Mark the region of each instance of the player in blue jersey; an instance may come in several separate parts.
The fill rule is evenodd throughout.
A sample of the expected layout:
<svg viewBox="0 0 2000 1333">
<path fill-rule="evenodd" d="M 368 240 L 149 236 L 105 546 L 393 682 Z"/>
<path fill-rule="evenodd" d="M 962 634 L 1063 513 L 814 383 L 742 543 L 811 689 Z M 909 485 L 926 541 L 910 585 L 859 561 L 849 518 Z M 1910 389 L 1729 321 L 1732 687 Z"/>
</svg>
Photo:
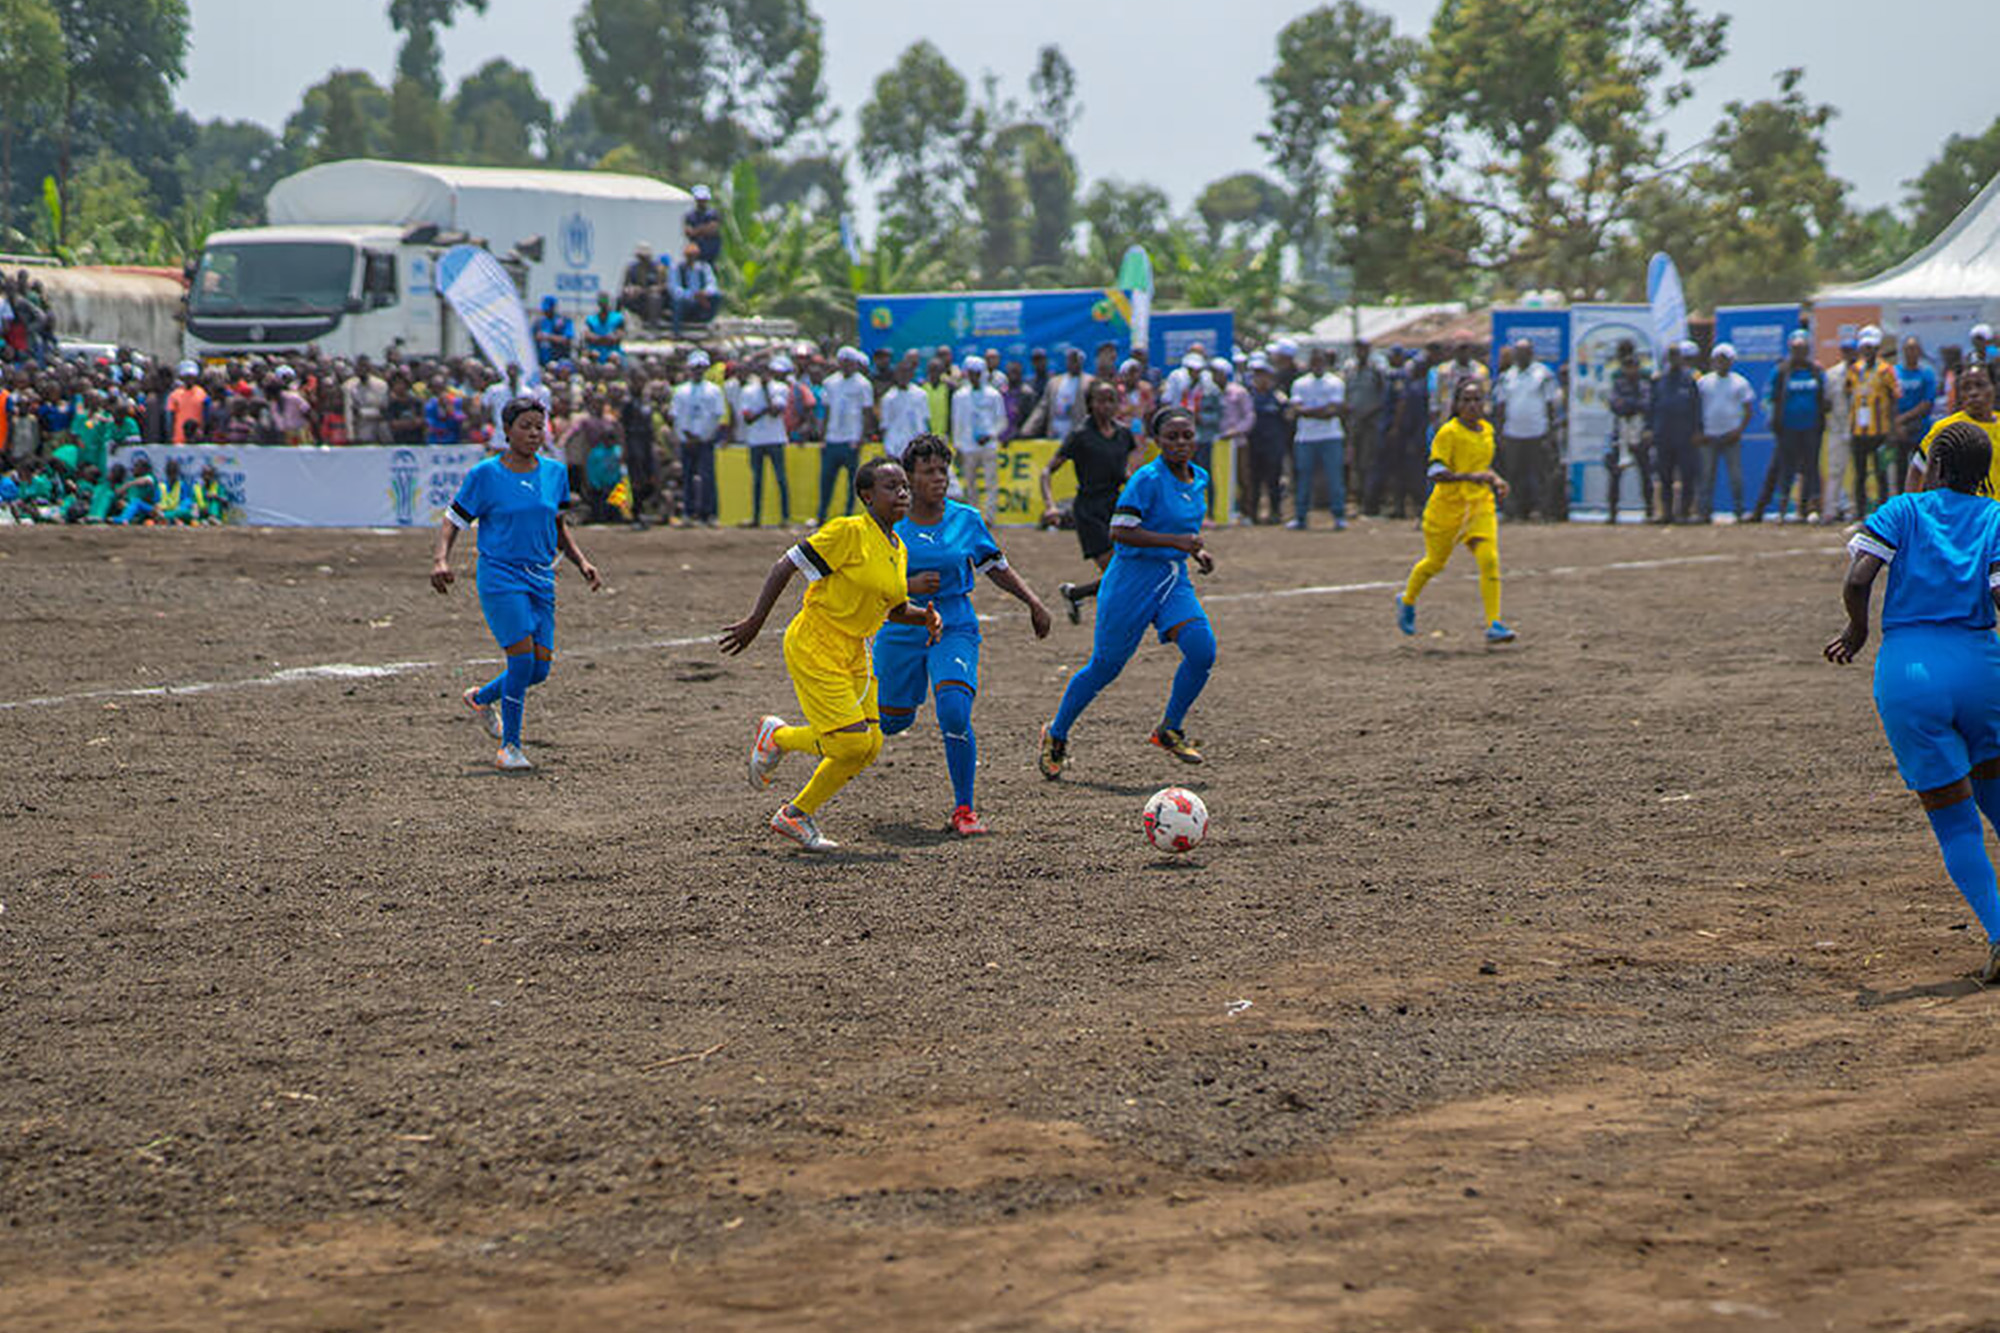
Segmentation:
<svg viewBox="0 0 2000 1333">
<path fill-rule="evenodd" d="M 465 702 L 501 746 L 495 762 L 503 770 L 524 770 L 533 767 L 520 748 L 526 690 L 548 678 L 554 654 L 555 563 L 558 552 L 572 561 L 594 592 L 601 587 L 601 577 L 568 530 L 560 510 L 571 494 L 564 462 L 539 455 L 546 436 L 545 408 L 539 401 L 526 397 L 514 399 L 501 411 L 506 450 L 470 468 L 442 522 L 435 548 L 431 583 L 439 594 L 447 593 L 455 578 L 449 558 L 459 531 L 478 523 L 476 584 L 482 611 L 505 656 L 505 670 L 484 685 L 464 692 Z"/>
<path fill-rule="evenodd" d="M 889 623 L 875 636 L 873 651 L 883 734 L 894 735 L 910 728 L 927 693 L 933 701 L 954 793 L 950 828 L 962 837 L 989 832 L 973 808 L 977 750 L 970 714 L 978 686 L 981 635 L 970 595 L 978 572 L 1026 605 L 1036 638 L 1046 638 L 1053 622 L 1049 611 L 1003 557 L 979 509 L 946 498 L 954 455 L 950 445 L 936 434 L 924 434 L 912 440 L 903 453 L 903 467 L 911 479 L 912 507 L 894 528 L 907 551 L 909 590 L 913 597 L 928 597 L 943 620 L 943 633 L 931 644 L 923 627 Z"/>
<path fill-rule="evenodd" d="M 1196 422 L 1186 409 L 1172 405 L 1155 411 L 1148 426 L 1161 456 L 1135 471 L 1118 497 L 1112 519 L 1113 555 L 1099 588 L 1092 657 L 1070 681 L 1054 719 L 1043 728 L 1039 769 L 1047 779 L 1058 778 L 1067 762 L 1070 728 L 1096 695 L 1122 672 L 1149 627 L 1183 654 L 1162 720 L 1151 735 L 1152 742 L 1186 764 L 1200 764 L 1204 757 L 1183 731 L 1184 716 L 1207 682 L 1218 651 L 1212 627 L 1194 591 L 1188 567 L 1190 558 L 1203 573 L 1213 572 L 1214 558 L 1205 551 L 1201 531 L 1207 512 L 1208 472 L 1191 462 L 1196 449 Z"/>
<path fill-rule="evenodd" d="M 1823 651 L 1830 662 L 1848 664 L 1867 641 L 1871 585 L 1885 564 L 1889 572 L 1882 610 L 1883 639 L 1876 655 L 1873 696 L 1901 775 L 1925 809 L 1951 878 L 1981 921 L 1990 953 L 1979 975 L 1984 983 L 2000 982 L 2000 895 L 1979 814 L 2000 827 L 2000 644 L 1993 633 L 2000 594 L 2000 506 L 1983 497 L 1993 457 L 1991 442 L 1975 423 L 1950 424 L 1930 443 L 1929 490 L 1896 496 L 1869 515 L 1849 543 L 1852 558 L 1842 591 L 1849 624 Z"/>
</svg>

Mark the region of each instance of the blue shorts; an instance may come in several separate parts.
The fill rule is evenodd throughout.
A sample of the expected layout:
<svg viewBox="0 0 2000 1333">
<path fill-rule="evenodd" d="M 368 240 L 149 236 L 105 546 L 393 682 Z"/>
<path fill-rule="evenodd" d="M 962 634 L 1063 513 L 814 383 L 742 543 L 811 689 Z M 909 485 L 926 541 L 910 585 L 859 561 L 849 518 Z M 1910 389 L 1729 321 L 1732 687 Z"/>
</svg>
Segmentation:
<svg viewBox="0 0 2000 1333">
<path fill-rule="evenodd" d="M 934 686 L 946 682 L 961 682 L 977 692 L 979 680 L 980 636 L 976 629 L 946 631 L 935 645 L 927 645 L 922 638 L 878 636 L 873 647 L 874 670 L 878 683 L 878 703 L 884 711 L 914 712 L 923 704 Z"/>
<path fill-rule="evenodd" d="M 1967 776 L 1974 766 L 2000 757 L 2000 642 L 1991 631 L 1941 625 L 1893 628 L 1885 633 L 1875 659 L 1874 694 L 1878 712 L 1904 782 L 1914 792 L 1947 786 Z"/>
<path fill-rule="evenodd" d="M 483 561 L 478 572 L 477 582 L 481 609 L 496 640 L 503 649 L 526 638 L 544 649 L 554 650 L 555 596 L 552 584 L 546 587 L 512 576 L 503 569 L 491 569 Z"/>
<path fill-rule="evenodd" d="M 1208 622 L 1193 586 L 1187 562 L 1128 557 L 1121 551 L 1113 556 L 1100 584 L 1095 615 L 1093 653 L 1122 659 L 1134 652 L 1149 627 L 1164 641 L 1167 631 L 1190 621 Z"/>
</svg>

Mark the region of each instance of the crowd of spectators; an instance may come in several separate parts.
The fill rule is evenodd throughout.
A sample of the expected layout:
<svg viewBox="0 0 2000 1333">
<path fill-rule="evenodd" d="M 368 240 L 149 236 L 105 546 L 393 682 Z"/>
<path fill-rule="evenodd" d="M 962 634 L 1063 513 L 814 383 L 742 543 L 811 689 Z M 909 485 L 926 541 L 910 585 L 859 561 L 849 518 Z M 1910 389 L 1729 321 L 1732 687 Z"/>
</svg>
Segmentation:
<svg viewBox="0 0 2000 1333">
<path fill-rule="evenodd" d="M 107 359 L 14 363 L 0 382 L 0 506 L 32 521 L 203 521 L 221 517 L 231 501 L 211 479 L 121 475 L 110 455 L 124 444 L 484 444 L 495 440 L 501 408 L 526 392 L 550 407 L 550 450 L 564 458 L 585 514 L 594 521 L 715 523 L 715 450 L 738 445 L 748 452 L 756 513 L 772 483 L 779 522 L 824 521 L 835 506 L 848 511 L 861 447 L 877 440 L 894 452 L 928 430 L 953 442 L 964 499 L 995 512 L 997 449 L 1016 438 L 1067 438 L 1100 381 L 1116 389 L 1119 421 L 1141 440 L 1154 407 L 1176 402 L 1195 414 L 1200 464 L 1226 453 L 1235 467 L 1234 514 L 1212 501 L 1211 520 L 1307 526 L 1316 508 L 1341 529 L 1352 513 L 1411 519 L 1422 509 L 1429 439 L 1465 379 L 1486 381 L 1512 520 L 1566 518 L 1565 375 L 1540 363 L 1527 343 L 1503 348 L 1490 368 L 1477 344 L 1303 349 L 1290 339 L 1233 359 L 1196 345 L 1165 372 L 1111 344 L 1004 360 L 996 351 L 960 358 L 943 346 L 927 355 L 788 344 L 717 361 L 701 350 L 627 351 L 622 314 L 606 297 L 582 330 L 537 326 L 537 340 L 559 340 L 534 389 L 519 365 L 498 373 L 477 359 L 327 358 L 309 353 L 161 367 L 125 350 Z M 1779 442 L 1756 503 L 1737 502 L 1740 518 L 1754 522 L 1772 507 L 1830 521 L 1858 515 L 1903 484 L 1912 449 L 1935 418 L 1955 409 L 1964 367 L 1996 356 L 1981 325 L 1966 356 L 1947 348 L 1942 377 L 1928 367 L 1914 338 L 1893 349 L 1865 329 L 1830 372 L 1812 366 L 1803 330 L 1772 383 L 1771 417 Z M 1656 521 L 1709 522 L 1719 475 L 1746 497 L 1739 450 L 1755 399 L 1726 342 L 1707 353 L 1686 342 L 1650 374 L 1627 345 L 1607 386 L 1614 427 L 1603 446 L 1614 518 L 1627 473 L 1636 477 L 1639 505 Z M 792 443 L 819 447 L 818 494 L 794 499 L 782 449 Z M 1856 482 L 1850 503 L 1840 482 L 1852 462 Z"/>
</svg>

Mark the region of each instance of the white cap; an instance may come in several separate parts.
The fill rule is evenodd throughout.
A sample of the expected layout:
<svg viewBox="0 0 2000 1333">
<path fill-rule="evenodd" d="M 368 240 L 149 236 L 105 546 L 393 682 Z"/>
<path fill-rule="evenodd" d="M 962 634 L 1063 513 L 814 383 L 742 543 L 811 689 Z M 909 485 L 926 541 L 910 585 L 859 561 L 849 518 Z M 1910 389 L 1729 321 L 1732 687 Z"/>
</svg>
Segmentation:
<svg viewBox="0 0 2000 1333">
<path fill-rule="evenodd" d="M 1682 339 L 1677 346 L 1677 350 L 1685 357 L 1693 358 L 1699 354 L 1699 345 L 1691 339 Z"/>
<path fill-rule="evenodd" d="M 987 368 L 983 357 L 976 355 L 968 355 L 964 360 L 961 367 L 966 373 L 979 372 L 983 373 Z"/>
<path fill-rule="evenodd" d="M 178 377 L 198 376 L 199 372 L 197 365 L 193 360 L 184 360 L 179 363 L 176 373 Z"/>
<path fill-rule="evenodd" d="M 1140 369 L 1140 364 L 1135 358 L 1128 358 L 1119 365 L 1117 372 L 1122 375 L 1130 371 L 1136 371 Z"/>
<path fill-rule="evenodd" d="M 1295 340 L 1288 338 L 1280 338 L 1274 345 L 1273 349 L 1276 353 L 1296 359 L 1300 353 L 1300 346 Z"/>
<path fill-rule="evenodd" d="M 1811 337 L 1804 328 L 1795 328 L 1788 337 L 1788 346 L 1809 346 L 1811 342 Z"/>
<path fill-rule="evenodd" d="M 1725 341 L 1716 344 L 1713 348 L 1711 354 L 1711 358 L 1726 358 L 1733 361 L 1737 355 L 1732 343 Z"/>
<path fill-rule="evenodd" d="M 1267 371 L 1272 369 L 1271 362 L 1262 352 L 1251 354 L 1247 362 L 1248 368 L 1252 371 L 1262 370 Z"/>
<path fill-rule="evenodd" d="M 1181 364 L 1184 368 L 1193 371 L 1199 371 L 1207 365 L 1205 358 L 1199 353 L 1191 351 L 1183 356 Z"/>
<path fill-rule="evenodd" d="M 1208 362 L 1209 369 L 1225 376 L 1233 375 L 1233 364 L 1225 358 L 1218 357 Z"/>
<path fill-rule="evenodd" d="M 1879 346 L 1883 336 L 1880 328 L 1873 325 L 1867 325 L 1860 330 L 1857 339 L 1858 343 L 1863 346 Z"/>
<path fill-rule="evenodd" d="M 794 369 L 794 364 L 788 356 L 781 354 L 772 358 L 769 364 L 772 370 L 782 374 L 792 373 Z"/>
<path fill-rule="evenodd" d="M 275 372 L 275 377 L 282 381 L 289 381 L 296 378 L 296 372 L 291 365 L 280 365 Z"/>
<path fill-rule="evenodd" d="M 707 201 L 712 198 L 710 188 L 704 184 L 697 184 L 691 189 L 691 194 L 694 199 L 701 201 Z"/>
<path fill-rule="evenodd" d="M 704 369 L 710 366 L 711 362 L 707 353 L 700 349 L 696 349 L 687 356 L 685 364 L 689 369 Z"/>
<path fill-rule="evenodd" d="M 839 347 L 835 359 L 842 361 L 865 361 L 866 359 L 861 351 L 850 345 Z"/>
<path fill-rule="evenodd" d="M 1969 337 L 1991 340 L 1993 336 L 1992 328 L 1990 324 L 1982 322 L 1973 326 L 1969 332 Z"/>
</svg>

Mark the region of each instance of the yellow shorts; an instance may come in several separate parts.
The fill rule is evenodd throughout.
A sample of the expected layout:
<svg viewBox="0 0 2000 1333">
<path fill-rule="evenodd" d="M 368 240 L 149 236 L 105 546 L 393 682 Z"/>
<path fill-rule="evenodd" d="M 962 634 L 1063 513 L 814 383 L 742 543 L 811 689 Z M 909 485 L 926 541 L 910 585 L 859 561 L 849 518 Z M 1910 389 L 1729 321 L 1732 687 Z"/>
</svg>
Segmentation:
<svg viewBox="0 0 2000 1333">
<path fill-rule="evenodd" d="M 807 726 L 817 734 L 835 732 L 863 721 L 879 723 L 877 688 L 867 642 L 824 623 L 818 616 L 801 611 L 789 624 L 783 640 L 784 658 Z"/>
<path fill-rule="evenodd" d="M 1481 540 L 1497 541 L 1497 510 L 1491 502 L 1467 504 L 1456 502 L 1439 503 L 1435 498 L 1425 509 L 1421 526 L 1428 546 L 1442 541 L 1449 544 L 1470 543 Z"/>
</svg>

